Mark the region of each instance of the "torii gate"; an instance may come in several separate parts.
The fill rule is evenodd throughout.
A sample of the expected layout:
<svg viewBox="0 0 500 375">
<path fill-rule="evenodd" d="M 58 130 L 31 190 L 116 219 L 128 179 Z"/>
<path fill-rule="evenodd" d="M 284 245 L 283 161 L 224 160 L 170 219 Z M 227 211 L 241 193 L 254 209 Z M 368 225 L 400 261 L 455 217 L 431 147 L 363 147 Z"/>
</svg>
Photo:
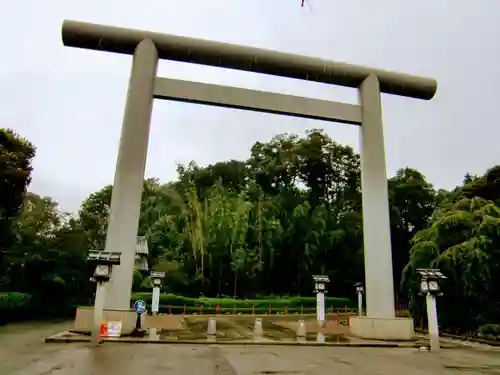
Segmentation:
<svg viewBox="0 0 500 375">
<path fill-rule="evenodd" d="M 106 251 L 121 252 L 121 264 L 114 269 L 105 304 L 105 309 L 129 310 L 141 198 L 148 145 L 153 98 L 203 104 L 360 125 L 361 147 L 361 170 L 366 294 L 366 317 L 351 318 L 351 332 L 362 337 L 385 339 L 410 339 L 414 333 L 412 319 L 395 318 L 392 263 L 387 184 L 380 94 L 385 93 L 429 100 L 435 95 L 437 82 L 431 79 L 275 51 L 159 33 L 66 20 L 62 27 L 62 39 L 65 46 L 74 47 L 133 55 L 133 59 L 124 115 L 112 195 L 111 208 L 106 239 Z M 357 88 L 360 96 L 360 103 L 356 105 L 246 89 L 157 77 L 157 59 L 164 59 L 241 70 Z"/>
</svg>

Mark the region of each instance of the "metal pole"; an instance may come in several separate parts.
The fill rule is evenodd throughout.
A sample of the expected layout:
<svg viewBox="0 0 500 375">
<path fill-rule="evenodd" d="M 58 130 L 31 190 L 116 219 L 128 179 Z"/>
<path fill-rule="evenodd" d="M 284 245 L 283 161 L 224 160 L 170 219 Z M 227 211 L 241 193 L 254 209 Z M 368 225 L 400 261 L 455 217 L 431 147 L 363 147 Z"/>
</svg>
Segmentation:
<svg viewBox="0 0 500 375">
<path fill-rule="evenodd" d="M 435 351 L 440 349 L 440 344 L 438 323 L 437 310 L 436 299 L 435 295 L 431 294 L 432 293 L 427 293 L 426 298 L 427 315 L 428 321 L 428 326 L 430 342 L 431 350 Z"/>
</svg>

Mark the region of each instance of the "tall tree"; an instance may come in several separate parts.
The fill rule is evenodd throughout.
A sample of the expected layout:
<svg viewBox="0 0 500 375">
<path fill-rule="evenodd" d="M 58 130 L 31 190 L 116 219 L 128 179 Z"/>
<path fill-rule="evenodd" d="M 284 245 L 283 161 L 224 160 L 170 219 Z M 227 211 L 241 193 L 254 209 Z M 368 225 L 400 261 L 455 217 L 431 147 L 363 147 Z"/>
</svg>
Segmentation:
<svg viewBox="0 0 500 375">
<path fill-rule="evenodd" d="M 430 221 L 431 225 L 414 235 L 409 264 L 405 267 L 404 275 L 406 283 L 415 293 L 418 289 L 416 268 L 440 268 L 449 279 L 443 283 L 444 294 L 440 301 L 440 317 L 442 325 L 460 330 L 471 329 L 485 323 L 495 321 L 500 311 L 500 294 L 498 290 L 500 283 L 500 216 L 500 208 L 492 202 L 479 197 L 461 199 L 455 203 L 447 203 L 436 210 Z M 416 299 L 416 310 L 422 312 L 422 299 Z"/>
<path fill-rule="evenodd" d="M 19 213 L 27 187 L 31 181 L 32 161 L 35 155 L 35 148 L 28 140 L 23 138 L 10 129 L 0 129 L 0 236 L 0 286 L 1 282 L 2 268 L 4 267 L 5 255 L 14 241 L 12 229 L 13 222 Z"/>
<path fill-rule="evenodd" d="M 432 214 L 436 206 L 436 193 L 432 185 L 427 182 L 422 174 L 415 170 L 410 168 L 405 168 L 397 171 L 396 176 L 389 179 L 388 188 L 390 207 L 392 253 L 394 284 L 399 292 L 402 272 L 409 260 L 409 254 L 411 246 L 411 239 L 415 234 L 426 227 L 428 220 Z"/>
</svg>

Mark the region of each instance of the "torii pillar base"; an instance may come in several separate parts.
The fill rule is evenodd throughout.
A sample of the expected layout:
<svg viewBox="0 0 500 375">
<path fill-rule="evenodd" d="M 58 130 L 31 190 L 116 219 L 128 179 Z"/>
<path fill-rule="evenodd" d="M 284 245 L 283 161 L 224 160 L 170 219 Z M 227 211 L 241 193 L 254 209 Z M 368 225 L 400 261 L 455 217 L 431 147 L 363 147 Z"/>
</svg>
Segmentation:
<svg viewBox="0 0 500 375">
<path fill-rule="evenodd" d="M 356 316 L 350 318 L 350 334 L 363 339 L 369 339 L 393 341 L 408 341 L 413 340 L 415 336 L 413 319 L 409 318 L 375 318 L 363 316 Z"/>
</svg>

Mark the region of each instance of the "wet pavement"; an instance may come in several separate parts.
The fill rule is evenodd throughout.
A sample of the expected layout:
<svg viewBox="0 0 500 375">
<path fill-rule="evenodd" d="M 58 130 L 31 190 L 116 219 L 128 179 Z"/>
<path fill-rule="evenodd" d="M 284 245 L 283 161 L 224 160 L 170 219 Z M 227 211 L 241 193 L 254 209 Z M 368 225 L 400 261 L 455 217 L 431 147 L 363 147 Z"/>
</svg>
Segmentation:
<svg viewBox="0 0 500 375">
<path fill-rule="evenodd" d="M 382 348 L 321 347 L 220 345 L 212 344 L 201 345 L 105 343 L 95 348 L 87 344 L 47 344 L 42 341 L 43 337 L 68 328 L 72 323 L 17 325 L 0 328 L 0 375 L 144 375 L 168 374 L 243 375 L 266 374 L 323 375 L 327 373 L 361 375 L 370 374 L 399 375 L 436 374 L 500 374 L 500 352 L 469 348 L 444 349 L 437 353 L 423 352 L 416 349 Z"/>
<path fill-rule="evenodd" d="M 250 316 L 246 316 L 227 318 L 223 316 L 213 317 L 216 321 L 216 341 L 221 342 L 241 340 L 253 340 L 254 334 L 255 317 Z M 206 317 L 195 317 L 191 316 L 184 319 L 181 330 L 177 328 L 172 330 L 164 329 L 159 332 L 158 340 L 206 340 L 208 320 Z M 263 331 L 263 339 L 267 341 L 296 341 L 296 334 L 297 318 L 275 320 L 271 317 L 261 318 Z M 322 331 L 325 342 L 346 342 L 350 340 L 345 336 L 346 328 L 342 325 L 331 322 Z M 306 340 L 312 342 L 317 341 L 317 324 L 315 319 L 305 320 L 307 327 L 307 335 Z M 316 330 L 312 330 L 314 326 Z"/>
</svg>

